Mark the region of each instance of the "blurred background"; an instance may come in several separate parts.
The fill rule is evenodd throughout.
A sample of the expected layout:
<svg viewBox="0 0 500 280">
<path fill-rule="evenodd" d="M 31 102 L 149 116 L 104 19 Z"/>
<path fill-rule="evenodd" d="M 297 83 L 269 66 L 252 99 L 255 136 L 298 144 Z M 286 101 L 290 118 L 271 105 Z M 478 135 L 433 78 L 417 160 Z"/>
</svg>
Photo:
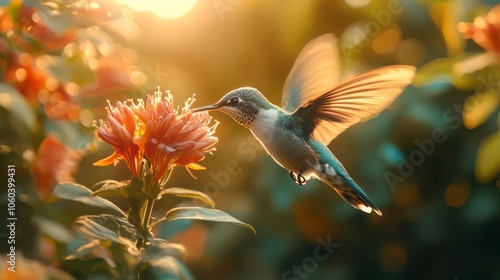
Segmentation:
<svg viewBox="0 0 500 280">
<path fill-rule="evenodd" d="M 308 41 L 324 33 L 334 33 L 338 38 L 344 78 L 384 65 L 409 64 L 419 68 L 413 84 L 385 111 L 375 119 L 353 126 L 334 140 L 329 147 L 356 181 L 382 210 L 384 216 L 363 213 L 349 206 L 331 189 L 319 181 L 309 181 L 306 186 L 299 186 L 266 153 L 250 132 L 222 113 L 211 113 L 219 122 L 217 151 L 200 163 L 208 169 L 194 172 L 195 180 L 181 168 L 174 171 L 170 185 L 203 191 L 214 199 L 218 208 L 253 226 L 257 234 L 235 225 L 184 221 L 164 223 L 155 234 L 171 241 L 183 244 L 187 250 L 186 264 L 196 279 L 500 279 L 500 115 L 500 14 L 499 1 L 361 0 L 326 1 L 202 0 L 136 1 L 132 0 L 24 1 L 2 2 L 0 50 L 2 80 L 0 84 L 0 160 L 4 169 L 9 164 L 16 164 L 19 221 L 17 231 L 18 248 L 25 257 L 83 279 L 90 277 L 75 264 L 64 260 L 71 238 L 71 222 L 83 209 L 71 209 L 51 199 L 50 192 L 56 182 L 70 180 L 88 186 L 105 179 L 126 180 L 130 175 L 124 166 L 94 167 L 92 163 L 110 154 L 111 148 L 95 139 L 92 121 L 105 117 L 105 104 L 129 98 L 142 98 L 160 88 L 171 91 L 178 106 L 196 93 L 195 107 L 214 103 L 228 91 L 243 86 L 257 87 L 273 104 L 280 104 L 283 84 L 298 54 Z M 182 201 L 168 198 L 155 208 L 157 217 Z M 2 209 L 6 209 L 6 190 L 2 189 Z M 0 247 L 7 254 L 4 238 Z M 7 181 L 3 170 L 0 180 Z"/>
</svg>

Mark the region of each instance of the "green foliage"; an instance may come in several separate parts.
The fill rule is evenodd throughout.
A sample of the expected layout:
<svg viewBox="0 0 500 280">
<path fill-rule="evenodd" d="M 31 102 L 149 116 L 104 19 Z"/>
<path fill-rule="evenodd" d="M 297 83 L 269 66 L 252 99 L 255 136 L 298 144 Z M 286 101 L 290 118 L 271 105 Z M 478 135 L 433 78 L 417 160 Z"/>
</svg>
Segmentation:
<svg viewBox="0 0 500 280">
<path fill-rule="evenodd" d="M 163 190 L 160 194 L 160 196 L 165 195 L 173 195 L 179 197 L 190 198 L 199 200 L 206 203 L 207 204 L 213 208 L 215 207 L 215 203 L 214 202 L 209 196 L 202 192 L 183 188 L 178 188 L 172 187 L 174 188 L 167 188 Z"/>
<path fill-rule="evenodd" d="M 238 220 L 226 213 L 222 211 L 214 209 L 210 209 L 201 207 L 179 207 L 171 209 L 167 212 L 164 218 L 159 220 L 158 222 L 165 220 L 170 221 L 186 219 L 204 220 L 209 221 L 222 222 L 231 223 L 249 228 L 255 233 L 256 233 L 255 229 L 250 225 L 242 222 Z"/>
<path fill-rule="evenodd" d="M 128 196 L 128 192 L 127 190 L 129 186 L 129 181 L 125 182 L 121 182 L 113 180 L 105 180 L 95 184 L 92 188 L 93 189 L 92 196 L 97 196 L 95 195 L 101 196 L 114 195 L 112 194 L 124 196 L 126 199 Z"/>
<path fill-rule="evenodd" d="M 12 116 L 13 121 L 18 124 L 16 128 L 20 133 L 26 137 L 31 135 L 35 132 L 36 128 L 34 125 L 36 120 L 34 112 L 31 109 L 25 98 L 14 88 L 8 84 L 0 83 L 0 91 L 3 95 L 0 101 L 0 106 L 9 112 Z"/>
<path fill-rule="evenodd" d="M 98 250 L 106 249 L 108 253 L 108 270 L 111 276 L 121 279 L 132 273 L 142 279 L 150 279 L 146 277 L 170 277 L 167 279 L 193 279 L 183 262 L 186 253 L 183 246 L 153 236 L 151 229 L 161 222 L 188 219 L 231 223 L 249 228 L 256 234 L 255 230 L 251 225 L 244 223 L 224 212 L 219 210 L 201 207 L 177 207 L 172 209 L 163 217 L 152 223 L 145 219 L 151 219 L 152 206 L 154 202 L 149 199 L 144 200 L 145 195 L 131 191 L 130 181 L 120 182 L 112 180 L 105 180 L 94 185 L 94 192 L 81 185 L 73 183 L 63 183 L 56 186 L 53 191 L 53 195 L 62 199 L 70 200 L 98 208 L 106 209 L 119 214 L 119 217 L 113 214 L 85 215 L 79 217 L 74 223 L 78 230 L 88 241 L 80 246 L 73 252 L 66 256 L 66 260 L 82 259 L 96 254 Z M 162 189 L 161 195 L 172 195 L 200 200 L 213 208 L 215 205 L 212 199 L 202 192 L 179 188 Z M 127 214 L 111 201 L 99 196 L 117 194 L 125 197 L 130 202 L 143 201 L 139 203 L 140 207 L 133 207 L 137 204 L 131 204 Z M 124 263 L 128 269 L 121 271 L 115 269 L 116 263 Z M 157 200 L 161 199 L 160 195 Z"/>
<path fill-rule="evenodd" d="M 120 208 L 111 202 L 107 200 L 97 196 L 93 196 L 93 192 L 84 186 L 78 184 L 70 183 L 56 185 L 53 191 L 53 195 L 63 199 L 73 200 L 92 206 L 107 209 L 113 210 L 118 213 L 125 218 L 126 215 Z"/>
</svg>

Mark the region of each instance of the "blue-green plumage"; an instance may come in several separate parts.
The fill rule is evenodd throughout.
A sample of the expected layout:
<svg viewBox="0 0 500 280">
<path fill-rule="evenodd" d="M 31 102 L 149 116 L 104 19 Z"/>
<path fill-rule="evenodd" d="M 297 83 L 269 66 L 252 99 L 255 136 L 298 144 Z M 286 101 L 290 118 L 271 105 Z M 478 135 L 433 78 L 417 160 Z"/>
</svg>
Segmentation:
<svg viewBox="0 0 500 280">
<path fill-rule="evenodd" d="M 268 153 L 277 163 L 290 172 L 291 177 L 297 184 L 304 185 L 309 178 L 318 178 L 334 189 L 346 201 L 354 207 L 368 213 L 373 211 L 382 216 L 379 209 L 349 175 L 343 166 L 327 147 L 331 140 L 351 125 L 374 117 L 389 105 L 411 81 L 415 71 L 415 67 L 400 65 L 388 66 L 369 71 L 339 84 L 337 83 L 339 72 L 337 63 L 336 40 L 333 35 L 327 34 L 319 37 L 308 44 L 300 54 L 286 81 L 282 99 L 282 108 L 272 104 L 255 88 L 245 87 L 231 91 L 213 105 L 198 108 L 193 111 L 217 110 L 227 114 L 240 124 L 249 129 L 265 148 Z"/>
<path fill-rule="evenodd" d="M 382 215 L 380 210 L 378 208 L 358 185 L 354 181 L 348 174 L 345 168 L 329 149 L 319 142 L 313 140 L 309 140 L 308 143 L 311 148 L 319 155 L 319 160 L 321 168 L 319 174 L 321 180 L 336 190 L 339 195 L 353 206 L 358 209 L 365 211 L 364 207 L 367 205 L 373 209 L 378 215 Z M 329 174 L 328 169 L 330 166 L 334 172 Z"/>
</svg>

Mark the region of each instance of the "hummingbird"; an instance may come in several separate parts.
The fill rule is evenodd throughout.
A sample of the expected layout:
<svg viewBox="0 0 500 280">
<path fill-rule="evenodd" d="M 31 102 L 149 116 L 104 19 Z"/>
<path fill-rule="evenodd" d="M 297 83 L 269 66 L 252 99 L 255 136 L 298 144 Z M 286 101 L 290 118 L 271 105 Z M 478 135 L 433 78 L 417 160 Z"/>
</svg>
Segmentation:
<svg viewBox="0 0 500 280">
<path fill-rule="evenodd" d="M 332 34 L 324 34 L 310 41 L 299 54 L 285 82 L 281 102 L 281 108 L 271 103 L 258 89 L 250 87 L 242 87 L 231 91 L 225 95 L 215 104 L 193 109 L 194 112 L 210 110 L 219 111 L 228 115 L 241 125 L 249 129 L 269 154 L 280 166 L 289 171 L 290 176 L 297 185 L 304 185 L 311 178 L 319 179 L 331 187 L 347 202 L 355 208 L 368 213 L 374 212 L 381 216 L 382 212 L 350 176 L 342 164 L 327 147 L 331 141 L 351 125 L 373 118 L 392 103 L 412 81 L 417 68 L 406 65 L 392 65 L 374 69 L 340 82 L 340 66 L 336 37 Z"/>
</svg>

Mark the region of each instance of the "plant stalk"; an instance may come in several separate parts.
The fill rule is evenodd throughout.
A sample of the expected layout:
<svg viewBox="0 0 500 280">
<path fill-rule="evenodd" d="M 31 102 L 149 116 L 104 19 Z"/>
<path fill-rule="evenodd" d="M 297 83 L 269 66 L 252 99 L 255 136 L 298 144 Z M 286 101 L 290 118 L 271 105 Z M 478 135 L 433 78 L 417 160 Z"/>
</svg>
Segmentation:
<svg viewBox="0 0 500 280">
<path fill-rule="evenodd" d="M 142 221 L 142 226 L 141 233 L 143 238 L 147 241 L 147 238 L 149 234 L 149 230 L 150 222 L 152 214 L 154 203 L 154 199 L 148 198 L 145 202 L 145 208 L 144 215 Z"/>
</svg>

